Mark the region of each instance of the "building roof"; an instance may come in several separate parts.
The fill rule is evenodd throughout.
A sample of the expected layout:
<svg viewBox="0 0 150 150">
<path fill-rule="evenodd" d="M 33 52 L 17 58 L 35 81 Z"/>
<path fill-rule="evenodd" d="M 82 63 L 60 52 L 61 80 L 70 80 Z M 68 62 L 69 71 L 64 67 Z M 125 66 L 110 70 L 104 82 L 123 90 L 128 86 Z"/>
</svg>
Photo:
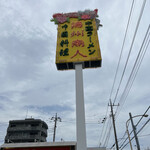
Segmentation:
<svg viewBox="0 0 150 150">
<path fill-rule="evenodd" d="M 33 148 L 38 147 L 55 147 L 70 146 L 76 146 L 77 143 L 73 141 L 68 141 L 70 142 L 41 142 L 25 143 L 10 143 L 6 144 L 6 143 L 0 146 L 0 149 L 4 149 L 5 147 L 5 149 L 18 148 L 28 148 L 35 147 Z M 106 147 L 88 147 L 87 150 L 106 150 Z"/>
<path fill-rule="evenodd" d="M 53 147 L 58 146 L 56 147 L 61 146 L 75 146 L 76 144 L 76 142 L 35 142 L 31 143 L 6 143 L 0 146 L 0 148 L 6 148 L 4 149 L 14 148 L 18 148 L 33 147 Z"/>
<path fill-rule="evenodd" d="M 48 125 L 43 121 L 41 119 L 27 118 L 23 120 L 10 120 L 9 123 L 11 124 L 16 123 L 14 124 L 27 123 L 43 123 L 46 127 L 48 130 Z"/>
</svg>

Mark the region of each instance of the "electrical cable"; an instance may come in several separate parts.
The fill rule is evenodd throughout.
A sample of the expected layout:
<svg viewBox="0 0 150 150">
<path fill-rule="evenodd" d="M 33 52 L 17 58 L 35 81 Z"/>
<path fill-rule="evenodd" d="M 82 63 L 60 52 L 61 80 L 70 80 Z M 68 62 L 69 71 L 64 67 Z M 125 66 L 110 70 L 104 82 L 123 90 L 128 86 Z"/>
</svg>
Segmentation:
<svg viewBox="0 0 150 150">
<path fill-rule="evenodd" d="M 117 98 L 118 93 L 123 79 L 123 77 L 125 73 L 125 72 L 128 62 L 131 52 L 133 45 L 136 35 L 140 22 L 143 12 L 145 6 L 145 2 L 147 1 L 145 1 L 142 6 L 142 7 L 138 21 L 136 27 L 133 38 L 130 48 L 126 62 L 124 69 L 122 74 L 121 79 L 119 83 L 119 85 L 114 99 L 113 104 L 114 104 Z M 129 17 L 130 19 L 131 15 L 133 7 L 134 2 L 133 0 L 130 13 L 130 17 Z M 117 71 L 116 72 L 114 81 L 115 82 L 118 70 L 119 67 L 117 67 Z M 110 96 L 112 95 L 112 93 L 114 86 L 114 82 L 113 84 L 113 85 Z M 123 46 L 124 47 L 125 38 L 124 37 Z M 119 64 L 121 59 L 120 58 L 118 63 Z M 120 107 L 117 107 L 117 111 L 118 109 Z M 126 131 L 124 135 L 125 137 L 126 133 Z M 122 56 L 122 52 L 121 50 L 121 54 Z M 116 110 L 115 114 L 116 116 L 116 112 L 117 112 Z M 128 28 L 128 25 L 127 26 Z M 127 33 L 127 30 L 126 31 Z"/>
<path fill-rule="evenodd" d="M 128 91 L 126 92 L 127 94 L 126 94 L 124 99 L 126 99 L 130 91 L 131 88 L 135 79 L 138 71 L 141 65 L 143 59 L 150 42 L 150 40 L 148 41 L 148 39 L 150 35 L 150 32 L 147 39 L 148 42 L 145 49 L 145 51 L 143 50 L 144 52 L 143 52 L 143 56 L 141 56 L 141 58 L 138 58 L 142 60 L 138 60 L 136 62 L 138 62 L 138 64 L 135 66 L 136 68 L 135 68 L 135 71 L 134 70 L 132 71 L 131 76 L 129 80 L 132 80 L 131 83 L 130 82 L 128 84 L 130 83 L 130 86 L 128 87 Z M 150 27 L 150 26 L 149 26 Z M 146 42 L 145 42 L 146 43 Z M 144 49 L 144 48 L 143 49 Z M 141 54 L 142 55 L 142 54 Z M 134 68 L 133 68 L 134 69 Z M 134 72 L 133 71 L 134 71 Z M 123 98 L 122 98 L 123 99 Z M 125 101 L 125 100 L 124 100 Z"/>
<path fill-rule="evenodd" d="M 103 144 L 103 147 L 105 147 L 108 139 L 108 137 L 110 134 L 110 129 L 112 125 L 111 123 L 111 119 L 110 117 L 107 128 L 106 129 L 105 136 Z"/>
<path fill-rule="evenodd" d="M 112 132 L 111 133 L 112 129 L 111 131 L 113 124 L 112 126 L 112 122 L 111 120 L 111 124 L 108 136 L 107 141 L 105 147 L 107 147 L 109 142 L 110 137 Z"/>
<path fill-rule="evenodd" d="M 108 99 L 111 99 L 112 94 L 116 80 L 118 72 L 118 71 L 120 64 L 121 59 L 124 47 L 127 34 L 127 33 L 129 26 L 130 21 L 132 12 L 133 11 L 134 1 L 134 0 L 132 2 L 132 3 L 129 16 L 126 28 L 124 37 L 123 42 L 121 49 L 120 55 L 117 67 L 115 74 L 115 75 L 112 87 L 110 95 L 110 98 Z M 114 102 L 112 103 L 115 103 L 115 99 Z"/>
<path fill-rule="evenodd" d="M 140 119 L 135 126 L 136 127 L 140 122 L 144 116 L 145 114 L 146 116 L 146 114 L 150 108 L 150 106 L 149 106 L 143 115 L 143 117 L 142 115 Z"/>
<path fill-rule="evenodd" d="M 144 1 L 141 9 L 140 14 L 136 27 L 133 38 L 130 48 L 126 62 L 124 69 L 122 74 L 121 79 L 119 83 L 119 84 L 114 100 L 113 102 L 114 104 L 117 98 L 118 93 L 123 79 L 126 69 L 129 59 L 131 52 L 135 39 L 137 32 L 140 22 L 144 9 L 146 1 Z M 112 92 L 114 87 L 114 83 L 113 84 L 113 85 L 110 96 L 112 95 Z M 127 81 L 131 81 L 129 77 L 129 80 Z M 115 78 L 116 78 L 117 75 L 115 75 Z M 114 79 L 114 81 L 115 82 L 116 79 Z M 128 87 L 124 88 L 127 89 L 127 88 Z M 117 112 L 116 110 L 116 112 L 115 115 Z M 129 83 L 131 82 L 127 82 Z M 117 109 L 118 111 L 118 108 Z M 125 134 L 124 135 L 125 137 Z"/>
<path fill-rule="evenodd" d="M 115 103 L 115 102 L 117 98 L 118 93 L 123 79 L 127 66 L 129 59 L 132 49 L 135 39 L 138 29 L 140 22 L 144 9 L 146 1 L 146 0 L 143 2 L 143 3 L 140 13 L 136 27 L 132 41 L 129 51 L 127 59 L 124 67 L 120 82 L 119 83 L 119 84 L 116 95 L 115 96 L 113 103 Z M 110 95 L 110 100 L 112 95 L 112 94 L 116 79 L 118 70 L 119 68 L 119 66 L 121 58 L 124 45 L 125 41 L 126 34 L 127 32 L 127 28 L 126 31 L 123 43 L 121 52 L 118 64 L 116 71 L 116 72 L 113 84 Z M 131 16 L 131 12 L 132 12 L 131 10 L 129 17 L 130 15 L 129 19 L 130 17 L 131 17 L 130 14 Z M 132 2 L 132 7 L 130 8 L 133 8 L 133 4 Z M 128 19 L 128 23 L 129 23 L 129 21 Z M 127 26 L 128 29 L 128 24 Z"/>
<path fill-rule="evenodd" d="M 99 144 L 98 144 L 100 148 L 102 137 L 103 133 L 106 121 L 106 119 L 103 124 L 102 131 L 100 135 L 99 142 Z M 107 118 L 108 109 L 108 105 L 107 104 L 106 115 L 105 113 L 105 118 Z"/>
<path fill-rule="evenodd" d="M 146 136 L 150 136 L 150 134 L 145 134 L 147 135 L 143 135 L 137 136 L 141 138 L 142 137 Z"/>
<path fill-rule="evenodd" d="M 106 139 L 104 143 L 104 147 L 107 147 L 111 134 L 112 129 L 111 131 L 112 128 L 112 123 L 109 128 L 109 129 Z"/>
<path fill-rule="evenodd" d="M 131 19 L 131 15 L 133 10 L 134 2 L 134 0 L 132 2 L 132 3 L 129 15 L 126 28 L 124 36 L 123 43 L 121 49 L 120 56 L 118 62 L 118 64 L 116 70 L 114 79 L 112 87 L 110 94 L 110 98 L 108 99 L 111 99 L 112 94 L 115 84 L 118 72 L 118 71 L 120 64 L 121 59 L 124 47 L 127 34 L 128 28 L 129 28 L 129 24 Z M 115 102 L 114 100 L 113 104 Z"/>
<path fill-rule="evenodd" d="M 107 135 L 106 135 L 109 124 L 110 120 L 109 118 L 107 121 L 106 127 L 104 128 L 104 132 L 103 133 L 101 143 L 100 141 L 101 146 L 104 145 L 104 141 L 105 141 Z"/>
<path fill-rule="evenodd" d="M 150 117 L 146 122 L 139 130 L 137 133 L 137 135 L 140 131 L 141 133 L 141 131 L 147 124 L 150 120 Z"/>
<path fill-rule="evenodd" d="M 110 116 L 107 121 L 106 127 L 104 128 L 104 132 L 102 136 L 101 145 L 104 145 L 105 142 L 104 142 L 106 139 L 108 133 L 108 129 L 110 125 L 111 120 Z"/>
<path fill-rule="evenodd" d="M 89 122 L 85 122 L 85 124 L 100 124 L 98 122 L 88 121 Z M 73 121 L 60 121 L 63 123 L 71 123 L 75 124 L 77 122 Z"/>
<path fill-rule="evenodd" d="M 121 142 L 124 138 L 125 140 L 125 137 L 127 133 L 126 130 L 122 138 L 121 137 L 121 141 L 118 142 Z M 114 144 L 115 146 L 115 143 Z"/>
<path fill-rule="evenodd" d="M 120 148 L 123 146 L 126 141 L 127 141 L 128 137 L 127 137 L 121 145 Z M 144 117 L 141 117 L 138 122 L 135 126 L 137 126 L 139 124 L 142 119 L 140 119 Z M 143 115 L 146 114 L 150 107 L 150 106 L 149 106 L 146 111 L 145 111 Z M 129 135 L 131 135 L 133 131 L 134 130 L 132 130 Z M 126 133 L 126 132 L 125 131 L 125 133 Z"/>
<path fill-rule="evenodd" d="M 148 38 L 150 37 L 149 29 L 150 31 L 150 24 L 149 26 L 146 33 L 143 41 L 141 46 L 137 57 L 132 70 L 128 79 L 127 83 L 123 92 L 120 99 L 120 105 L 121 107 L 119 111 L 120 113 L 121 108 L 122 108 L 125 101 L 130 91 L 132 86 L 137 74 L 142 62 L 148 47 L 150 42 L 150 39 L 148 42 Z M 116 112 L 117 114 L 118 109 L 118 107 Z M 119 113 L 118 114 L 119 116 Z"/>
<path fill-rule="evenodd" d="M 138 135 L 141 131 L 147 124 L 150 120 L 149 118 L 146 122 L 136 134 Z M 129 144 L 129 142 L 127 142 L 122 148 L 121 150 Z M 132 141 L 135 137 L 136 136 L 133 136 L 130 141 Z"/>
<path fill-rule="evenodd" d="M 110 94 L 110 98 L 108 99 L 111 99 L 112 94 L 115 84 L 117 76 L 120 63 L 123 51 L 124 47 L 127 34 L 128 28 L 129 28 L 129 24 L 131 19 L 131 15 L 133 10 L 134 2 L 134 0 L 132 2 L 132 3 L 129 15 L 127 24 L 124 37 L 123 42 L 121 49 L 120 55 L 117 67 L 115 74 L 115 75 L 112 87 Z M 101 133 L 102 135 L 103 131 L 103 129 Z M 101 144 L 100 142 L 99 146 L 100 148 L 100 144 Z M 101 135 L 100 137 L 102 137 Z"/>
<path fill-rule="evenodd" d="M 143 13 L 145 6 L 146 0 L 144 0 L 142 6 L 138 20 L 134 34 L 131 45 L 129 51 L 125 65 L 123 71 L 119 84 L 116 94 L 114 99 L 114 103 L 116 101 L 119 90 L 124 76 L 127 66 L 129 59 L 132 49 L 135 39 L 139 26 Z"/>
<path fill-rule="evenodd" d="M 135 126 L 135 127 L 140 123 L 143 118 L 143 116 L 141 116 L 141 117 Z M 127 140 L 129 138 L 127 137 L 122 143 L 120 147 L 121 148 Z M 150 108 L 150 106 L 149 106 L 146 111 L 145 111 L 143 115 L 145 115 L 148 111 Z M 129 134 L 130 136 L 133 132 L 133 129 Z M 125 131 L 124 136 L 126 132 L 127 131 Z M 124 138 L 124 137 L 125 136 L 121 137 Z"/>
<path fill-rule="evenodd" d="M 147 125 L 145 128 L 141 131 L 139 136 L 141 136 L 142 134 L 145 134 L 150 129 L 150 124 Z M 145 131 L 146 131 L 146 132 Z M 145 132 L 145 133 L 144 133 Z"/>
</svg>

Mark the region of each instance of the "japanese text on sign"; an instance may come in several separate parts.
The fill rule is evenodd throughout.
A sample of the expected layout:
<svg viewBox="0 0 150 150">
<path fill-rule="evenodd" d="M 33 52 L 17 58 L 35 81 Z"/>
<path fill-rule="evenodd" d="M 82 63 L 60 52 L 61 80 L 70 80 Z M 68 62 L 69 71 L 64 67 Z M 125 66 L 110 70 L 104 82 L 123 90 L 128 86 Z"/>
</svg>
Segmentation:
<svg viewBox="0 0 150 150">
<path fill-rule="evenodd" d="M 70 23 L 64 22 L 66 23 L 60 24 L 58 26 L 58 31 L 57 48 L 56 59 L 56 63 L 74 62 L 83 61 L 91 61 L 101 59 L 100 52 L 99 44 L 98 41 L 96 25 L 95 20 L 78 20 L 74 18 L 72 18 L 71 20 L 70 18 Z"/>
</svg>

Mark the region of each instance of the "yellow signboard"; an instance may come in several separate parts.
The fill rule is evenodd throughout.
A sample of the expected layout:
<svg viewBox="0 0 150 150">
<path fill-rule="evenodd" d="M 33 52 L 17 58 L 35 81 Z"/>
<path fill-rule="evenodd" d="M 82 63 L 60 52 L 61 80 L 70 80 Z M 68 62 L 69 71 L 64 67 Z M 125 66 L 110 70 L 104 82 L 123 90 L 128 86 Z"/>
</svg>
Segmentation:
<svg viewBox="0 0 150 150">
<path fill-rule="evenodd" d="M 74 63 L 79 62 L 83 62 L 84 68 L 99 67 L 101 66 L 101 57 L 99 43 L 98 39 L 96 23 L 95 19 L 91 20 L 79 20 L 76 18 L 70 18 L 70 22 L 69 23 L 67 22 L 60 24 L 58 24 L 57 46 L 56 55 L 56 62 L 57 68 L 58 70 L 73 69 Z"/>
</svg>

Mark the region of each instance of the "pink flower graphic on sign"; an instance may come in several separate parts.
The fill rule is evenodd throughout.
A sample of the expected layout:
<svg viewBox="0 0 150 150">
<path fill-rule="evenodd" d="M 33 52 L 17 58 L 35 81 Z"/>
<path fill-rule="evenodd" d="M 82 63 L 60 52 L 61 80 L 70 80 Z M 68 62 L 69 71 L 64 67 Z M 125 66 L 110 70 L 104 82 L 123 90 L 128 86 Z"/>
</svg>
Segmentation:
<svg viewBox="0 0 150 150">
<path fill-rule="evenodd" d="M 59 23 L 63 23 L 66 22 L 67 18 L 66 16 L 57 16 L 56 19 L 57 19 Z"/>
<path fill-rule="evenodd" d="M 87 14 L 83 15 L 82 14 L 81 19 L 85 20 L 90 19 L 90 15 L 85 15 Z"/>
</svg>

